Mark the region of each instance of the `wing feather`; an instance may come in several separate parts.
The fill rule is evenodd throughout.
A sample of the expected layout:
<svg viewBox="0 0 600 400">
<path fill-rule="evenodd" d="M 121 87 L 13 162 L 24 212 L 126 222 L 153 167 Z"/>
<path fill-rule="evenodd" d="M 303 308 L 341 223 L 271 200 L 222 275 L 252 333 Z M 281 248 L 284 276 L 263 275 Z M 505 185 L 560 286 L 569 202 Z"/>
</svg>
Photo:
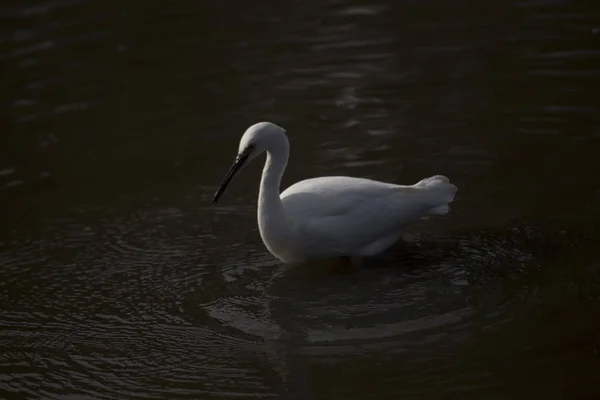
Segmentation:
<svg viewBox="0 0 600 400">
<path fill-rule="evenodd" d="M 447 203 L 451 202 L 456 191 L 456 187 L 450 183 L 445 176 L 433 176 L 410 186 L 396 185 L 362 178 L 342 177 L 324 177 L 306 180 L 292 186 L 282 193 L 282 201 L 287 214 L 292 217 L 294 227 L 308 245 L 325 253 L 351 254 L 366 248 L 381 240 L 385 241 L 398 235 L 406 225 L 431 213 L 447 212 Z"/>
</svg>

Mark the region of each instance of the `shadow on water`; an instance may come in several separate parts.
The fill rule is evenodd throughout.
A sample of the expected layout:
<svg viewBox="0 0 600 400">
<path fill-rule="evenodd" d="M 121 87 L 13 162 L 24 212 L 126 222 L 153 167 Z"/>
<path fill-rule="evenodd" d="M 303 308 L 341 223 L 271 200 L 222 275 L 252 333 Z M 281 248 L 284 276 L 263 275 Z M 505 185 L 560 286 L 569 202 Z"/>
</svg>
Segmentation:
<svg viewBox="0 0 600 400">
<path fill-rule="evenodd" d="M 600 310 L 600 187 L 598 93 L 599 6 L 586 1 L 452 2 L 337 1 L 280 3 L 141 1 L 114 3 L 82 0 L 21 2 L 9 0 L 0 4 L 0 101 L 4 127 L 0 140 L 0 397 L 57 399 L 224 398 L 373 399 L 388 398 L 578 398 L 599 392 Z M 340 174 L 406 183 L 442 172 L 460 187 L 449 216 L 420 223 L 407 232 L 407 241 L 357 270 L 334 272 L 329 263 L 283 266 L 266 253 L 256 229 L 255 202 L 258 165 L 249 166 L 216 208 L 209 201 L 233 156 L 242 130 L 251 123 L 266 119 L 288 129 L 293 148 L 283 186 L 307 177 Z"/>
</svg>

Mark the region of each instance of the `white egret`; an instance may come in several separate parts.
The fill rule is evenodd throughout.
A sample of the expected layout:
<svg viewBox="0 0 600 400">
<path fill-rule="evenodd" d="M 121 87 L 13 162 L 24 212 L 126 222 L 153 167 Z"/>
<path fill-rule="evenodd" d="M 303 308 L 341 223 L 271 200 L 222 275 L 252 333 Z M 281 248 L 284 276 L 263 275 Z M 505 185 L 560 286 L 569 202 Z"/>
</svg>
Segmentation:
<svg viewBox="0 0 600 400">
<path fill-rule="evenodd" d="M 375 255 L 387 249 L 400 239 L 405 227 L 410 223 L 429 215 L 443 215 L 449 212 L 449 205 L 454 199 L 457 189 L 446 176 L 438 175 L 423 179 L 415 184 L 406 186 L 360 178 L 341 176 L 328 176 L 309 179 L 296 183 L 280 194 L 280 182 L 288 161 L 289 153 L 289 142 L 285 130 L 271 122 L 260 122 L 249 127 L 241 138 L 237 157 L 214 196 L 213 203 L 217 202 L 230 182 L 244 166 L 263 152 L 267 154 L 260 184 L 258 200 L 258 224 L 261 237 L 266 247 L 272 255 L 285 263 L 297 263 L 311 260 L 343 257 L 348 258 L 355 264 L 362 258 Z"/>
</svg>

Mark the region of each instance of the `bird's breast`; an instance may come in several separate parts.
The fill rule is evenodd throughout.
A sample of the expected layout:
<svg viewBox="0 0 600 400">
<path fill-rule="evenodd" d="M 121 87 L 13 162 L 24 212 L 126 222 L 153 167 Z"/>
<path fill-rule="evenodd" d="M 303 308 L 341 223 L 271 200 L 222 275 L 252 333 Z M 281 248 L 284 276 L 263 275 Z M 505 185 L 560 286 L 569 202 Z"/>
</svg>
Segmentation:
<svg viewBox="0 0 600 400">
<path fill-rule="evenodd" d="M 286 220 L 276 220 L 272 218 L 259 216 L 258 221 L 260 235 L 264 244 L 272 255 L 284 262 L 289 263 L 301 262 L 306 260 L 306 251 L 303 246 L 302 241 L 298 238 L 293 225 L 289 224 Z"/>
</svg>

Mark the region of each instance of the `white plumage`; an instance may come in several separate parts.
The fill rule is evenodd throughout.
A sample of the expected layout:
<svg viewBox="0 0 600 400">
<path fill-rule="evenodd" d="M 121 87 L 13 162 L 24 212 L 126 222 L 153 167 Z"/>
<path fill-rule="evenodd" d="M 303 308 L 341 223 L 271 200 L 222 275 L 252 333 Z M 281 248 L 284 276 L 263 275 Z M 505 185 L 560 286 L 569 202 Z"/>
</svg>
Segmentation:
<svg viewBox="0 0 600 400">
<path fill-rule="evenodd" d="M 406 225 L 430 214 L 445 215 L 449 210 L 448 204 L 453 201 L 457 188 L 445 176 L 439 175 L 424 179 L 413 185 L 407 186 L 376 181 L 368 179 L 340 176 L 328 176 L 304 180 L 293 185 L 280 194 L 280 182 L 289 157 L 289 144 L 285 130 L 270 122 L 261 122 L 248 128 L 240 141 L 238 156 L 215 195 L 214 202 L 218 200 L 228 184 L 237 173 L 254 158 L 263 152 L 268 152 L 260 184 L 258 203 L 258 221 L 261 237 L 268 250 L 276 257 L 286 263 L 302 262 L 317 259 L 350 257 L 353 261 L 382 252 L 399 240 Z"/>
</svg>

